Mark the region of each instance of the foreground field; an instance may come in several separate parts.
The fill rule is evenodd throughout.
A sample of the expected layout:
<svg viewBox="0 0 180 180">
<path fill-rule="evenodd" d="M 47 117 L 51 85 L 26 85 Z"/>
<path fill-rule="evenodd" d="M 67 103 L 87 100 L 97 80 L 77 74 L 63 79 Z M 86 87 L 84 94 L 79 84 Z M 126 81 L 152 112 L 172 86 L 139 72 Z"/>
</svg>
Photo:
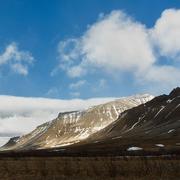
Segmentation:
<svg viewBox="0 0 180 180">
<path fill-rule="evenodd" d="M 0 158 L 0 179 L 5 180 L 59 180 L 63 179 L 72 180 L 104 179 L 131 180 L 161 180 L 159 179 L 168 180 L 180 180 L 180 157 L 170 157 L 166 156 L 164 157 L 38 157 Z"/>
</svg>

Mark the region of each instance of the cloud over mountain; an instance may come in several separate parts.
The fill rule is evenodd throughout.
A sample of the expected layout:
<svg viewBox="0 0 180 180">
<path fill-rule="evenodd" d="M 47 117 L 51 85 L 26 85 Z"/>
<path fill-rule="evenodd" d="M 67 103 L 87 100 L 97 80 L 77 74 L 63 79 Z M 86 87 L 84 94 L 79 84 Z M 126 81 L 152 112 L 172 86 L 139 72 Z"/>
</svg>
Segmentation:
<svg viewBox="0 0 180 180">
<path fill-rule="evenodd" d="M 86 32 L 80 37 L 72 39 L 68 39 L 59 43 L 58 49 L 60 62 L 59 67 L 65 71 L 69 77 L 81 77 L 89 73 L 96 71 L 100 71 L 103 73 L 123 75 L 125 73 L 130 73 L 132 76 L 135 84 L 149 86 L 150 83 L 160 88 L 171 88 L 178 85 L 178 77 L 180 77 L 180 62 L 179 64 L 180 48 L 179 38 L 180 36 L 180 10 L 174 9 L 168 9 L 163 12 L 161 16 L 155 23 L 154 27 L 148 29 L 145 25 L 131 17 L 121 10 L 113 11 L 107 15 L 101 15 L 97 21 L 87 28 Z"/>
<path fill-rule="evenodd" d="M 80 99 L 64 100 L 57 99 L 39 98 L 30 98 L 10 96 L 5 96 L 1 95 L 0 98 L 0 137 L 7 136 L 20 135 L 28 132 L 34 129 L 38 125 L 53 119 L 57 116 L 59 112 L 78 110 L 86 109 L 86 108 L 113 100 L 116 98 L 95 98 L 84 100 Z"/>
</svg>

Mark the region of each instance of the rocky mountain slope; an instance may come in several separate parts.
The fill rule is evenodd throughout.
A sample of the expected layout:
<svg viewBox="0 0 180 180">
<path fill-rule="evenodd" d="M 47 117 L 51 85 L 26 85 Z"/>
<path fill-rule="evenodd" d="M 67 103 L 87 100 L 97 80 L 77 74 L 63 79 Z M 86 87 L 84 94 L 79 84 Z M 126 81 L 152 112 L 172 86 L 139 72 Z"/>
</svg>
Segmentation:
<svg viewBox="0 0 180 180">
<path fill-rule="evenodd" d="M 147 102 L 154 97 L 150 95 L 147 94 L 134 96 L 119 99 L 118 100 L 101 105 L 95 106 L 86 110 L 82 111 L 78 111 L 70 112 L 59 113 L 59 116 L 54 120 L 43 124 L 37 127 L 35 130 L 28 134 L 21 137 L 16 137 L 11 139 L 6 145 L 1 148 L 1 150 L 19 150 L 40 149 L 44 149 L 60 147 L 67 146 L 73 144 L 78 143 L 87 138 L 91 135 L 97 132 L 106 127 L 116 120 L 119 116 L 119 114 L 126 110 Z"/>
<path fill-rule="evenodd" d="M 120 114 L 119 118 L 108 126 L 94 134 L 88 137 L 85 141 L 66 149 L 66 151 L 75 153 L 79 152 L 88 153 L 111 153 L 115 154 L 121 151 L 149 151 L 154 152 L 159 151 L 180 151 L 180 88 L 176 88 L 168 95 L 163 95 L 156 97 L 150 101 L 146 103 L 125 111 Z"/>
</svg>

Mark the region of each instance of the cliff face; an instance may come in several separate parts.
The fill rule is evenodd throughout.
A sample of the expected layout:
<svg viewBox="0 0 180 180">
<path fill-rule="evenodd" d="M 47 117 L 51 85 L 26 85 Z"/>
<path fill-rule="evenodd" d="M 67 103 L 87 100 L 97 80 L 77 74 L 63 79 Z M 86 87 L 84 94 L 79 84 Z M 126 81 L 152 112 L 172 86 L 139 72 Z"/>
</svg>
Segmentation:
<svg viewBox="0 0 180 180">
<path fill-rule="evenodd" d="M 59 113 L 59 116 L 54 120 L 43 124 L 39 126 L 32 132 L 19 138 L 16 138 L 15 141 L 11 139 L 6 145 L 2 147 L 2 150 L 20 150 L 25 149 L 23 150 L 34 149 L 42 149 L 60 147 L 66 146 L 80 142 L 86 139 L 91 135 L 97 132 L 106 127 L 116 120 L 119 116 L 119 114 L 126 110 L 137 106 L 143 103 L 145 103 L 153 98 L 153 96 L 145 94 L 146 95 L 140 95 L 124 98 L 118 99 L 118 100 L 101 105 L 95 106 L 86 110 L 82 111 L 78 111 Z"/>
</svg>

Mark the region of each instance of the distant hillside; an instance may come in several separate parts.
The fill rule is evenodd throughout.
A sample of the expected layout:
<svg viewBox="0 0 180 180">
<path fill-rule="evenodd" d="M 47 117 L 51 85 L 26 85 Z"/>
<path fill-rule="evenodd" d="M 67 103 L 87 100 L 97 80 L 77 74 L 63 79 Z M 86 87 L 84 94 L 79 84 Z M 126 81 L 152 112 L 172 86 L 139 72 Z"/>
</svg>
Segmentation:
<svg viewBox="0 0 180 180">
<path fill-rule="evenodd" d="M 125 98 L 121 98 L 121 99 L 104 104 L 93 107 L 83 111 L 78 111 L 59 113 L 59 116 L 54 120 L 43 124 L 37 127 L 35 130 L 28 134 L 21 137 L 12 138 L 6 145 L 1 148 L 1 150 L 21 150 L 42 149 L 62 147 L 78 143 L 89 137 L 91 135 L 97 132 L 106 127 L 115 121 L 119 116 L 119 114 L 126 110 L 147 102 L 153 98 L 153 96 L 146 94 L 144 95 L 138 95 Z M 71 104 L 68 105 L 71 106 Z"/>
</svg>

